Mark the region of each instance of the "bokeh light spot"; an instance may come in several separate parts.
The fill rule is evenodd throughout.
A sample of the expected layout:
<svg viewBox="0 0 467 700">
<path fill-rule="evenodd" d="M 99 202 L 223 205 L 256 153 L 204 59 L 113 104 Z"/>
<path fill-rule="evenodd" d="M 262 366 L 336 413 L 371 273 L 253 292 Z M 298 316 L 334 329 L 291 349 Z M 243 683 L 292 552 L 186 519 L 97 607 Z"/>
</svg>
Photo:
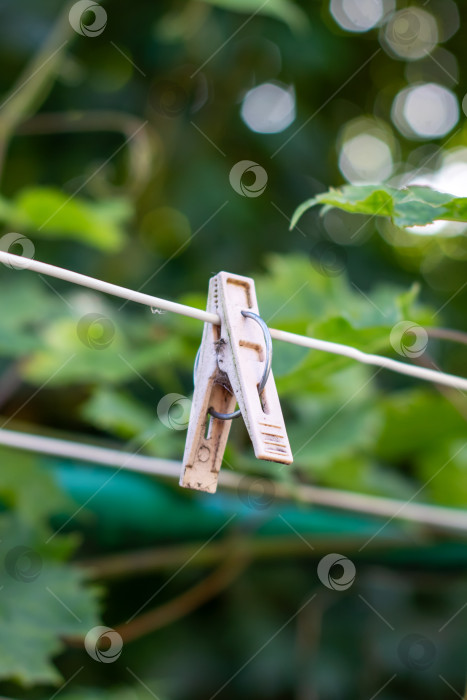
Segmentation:
<svg viewBox="0 0 467 700">
<path fill-rule="evenodd" d="M 416 7 L 409 7 L 395 13 L 386 26 L 383 37 L 384 37 L 383 46 L 395 57 L 405 60 L 417 60 L 424 57 L 434 49 L 439 39 L 438 26 L 435 18 L 431 13 Z"/>
<path fill-rule="evenodd" d="M 440 36 L 440 41 L 444 42 L 451 38 L 460 28 L 460 19 L 459 8 L 455 0 L 430 0 L 430 9 L 437 18 L 438 28 Z"/>
<path fill-rule="evenodd" d="M 383 121 L 370 116 L 365 116 L 349 121 L 343 128 L 339 136 L 339 169 L 349 183 L 370 184 L 387 180 L 391 175 L 393 171 L 394 153 L 398 150 L 392 129 Z"/>
<path fill-rule="evenodd" d="M 462 109 L 465 115 L 467 116 L 467 94 L 466 94 L 463 99 L 462 102 Z"/>
<path fill-rule="evenodd" d="M 247 92 L 243 100 L 241 111 L 241 116 L 246 125 L 253 131 L 259 133 L 278 133 L 283 131 L 294 121 L 296 116 L 295 95 L 293 87 L 283 86 L 279 84 L 270 82 L 261 84 Z"/>
<path fill-rule="evenodd" d="M 435 83 L 427 83 L 410 87 L 403 90 L 397 95 L 393 103 L 392 112 L 393 121 L 401 132 L 409 138 L 438 138 L 445 135 L 454 128 L 459 119 L 459 107 L 457 99 L 454 93 L 448 89 Z"/>
<path fill-rule="evenodd" d="M 391 151 L 388 145 L 378 137 L 367 134 L 361 134 L 349 140 L 344 143 L 339 156 L 339 167 L 342 173 L 347 180 L 352 183 L 365 183 L 369 184 L 386 180 L 392 174 L 393 166 Z"/>
<path fill-rule="evenodd" d="M 343 29 L 353 32 L 365 32 L 376 26 L 382 19 L 386 11 L 384 0 L 331 0 L 330 7 L 330 11 L 335 20 Z"/>
</svg>

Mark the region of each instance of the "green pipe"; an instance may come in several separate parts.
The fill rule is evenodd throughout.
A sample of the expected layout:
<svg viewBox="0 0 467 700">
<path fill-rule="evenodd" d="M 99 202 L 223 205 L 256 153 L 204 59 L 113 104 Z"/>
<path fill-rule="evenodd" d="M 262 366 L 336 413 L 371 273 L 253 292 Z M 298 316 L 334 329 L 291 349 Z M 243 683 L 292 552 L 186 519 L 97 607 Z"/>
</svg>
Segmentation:
<svg viewBox="0 0 467 700">
<path fill-rule="evenodd" d="M 248 495 L 220 491 L 215 495 L 181 489 L 175 485 L 137 473 L 121 471 L 114 472 L 99 466 L 86 466 L 81 463 L 46 459 L 45 465 L 52 473 L 59 486 L 83 509 L 68 528 L 76 530 L 76 525 L 104 546 L 112 548 L 168 542 L 203 540 L 218 535 L 223 537 L 234 530 L 262 537 L 283 536 L 305 536 L 308 541 L 328 539 L 351 543 L 364 542 L 377 533 L 384 521 L 380 519 L 290 502 L 275 501 L 260 503 L 248 500 Z M 467 565 L 467 543 L 457 539 L 408 547 L 404 524 L 392 522 L 378 534 L 378 543 L 400 541 L 400 548 L 363 550 L 361 557 L 396 564 L 413 564 L 442 566 Z"/>
</svg>

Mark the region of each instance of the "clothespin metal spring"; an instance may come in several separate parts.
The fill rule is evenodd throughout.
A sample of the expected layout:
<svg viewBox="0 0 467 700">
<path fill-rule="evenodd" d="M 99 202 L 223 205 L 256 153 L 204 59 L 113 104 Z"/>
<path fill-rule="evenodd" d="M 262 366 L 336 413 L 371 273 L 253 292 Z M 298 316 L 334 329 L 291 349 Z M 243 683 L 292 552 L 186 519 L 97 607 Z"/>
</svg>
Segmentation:
<svg viewBox="0 0 467 700">
<path fill-rule="evenodd" d="M 259 315 L 253 312 L 242 310 L 241 314 L 245 317 L 251 318 L 259 324 L 263 332 L 265 344 L 265 366 L 262 378 L 258 385 L 258 393 L 260 398 L 266 384 L 271 370 L 273 349 L 272 344 L 272 339 L 267 325 Z M 220 420 L 232 420 L 241 416 L 241 410 L 239 409 L 231 413 L 224 413 L 218 412 L 210 406 L 207 412 L 213 417 Z M 193 377 L 193 383 L 196 384 L 196 374 L 199 362 L 200 347 L 195 358 Z"/>
<path fill-rule="evenodd" d="M 263 332 L 266 352 L 265 366 L 262 378 L 258 385 L 258 393 L 260 398 L 268 379 L 271 368 L 272 360 L 272 340 L 267 325 L 259 315 L 253 312 L 242 310 L 241 313 L 244 317 L 248 317 L 256 321 L 260 326 Z M 208 413 L 215 418 L 222 420 L 230 420 L 238 417 L 242 414 L 240 409 L 229 414 L 222 413 L 218 412 L 209 406 Z"/>
</svg>

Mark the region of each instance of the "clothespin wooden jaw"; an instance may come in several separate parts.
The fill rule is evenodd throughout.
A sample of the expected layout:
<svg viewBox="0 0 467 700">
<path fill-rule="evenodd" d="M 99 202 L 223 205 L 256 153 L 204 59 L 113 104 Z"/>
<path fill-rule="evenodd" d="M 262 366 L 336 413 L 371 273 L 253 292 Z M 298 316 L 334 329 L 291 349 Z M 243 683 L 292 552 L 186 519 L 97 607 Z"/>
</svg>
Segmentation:
<svg viewBox="0 0 467 700">
<path fill-rule="evenodd" d="M 290 464 L 293 460 L 272 372 L 268 373 L 261 396 L 258 390 L 264 377 L 264 366 L 269 353 L 261 325 L 255 321 L 254 316 L 259 316 L 254 283 L 251 278 L 221 272 L 210 280 L 207 311 L 217 314 L 221 320 L 221 326 L 205 323 L 197 368 L 195 372 L 195 387 L 180 482 L 182 486 L 214 493 L 232 420 L 223 420 L 215 415 L 232 413 L 237 401 L 252 442 L 256 457 L 265 460 Z M 241 312 L 251 312 L 253 317 L 245 316 Z"/>
</svg>

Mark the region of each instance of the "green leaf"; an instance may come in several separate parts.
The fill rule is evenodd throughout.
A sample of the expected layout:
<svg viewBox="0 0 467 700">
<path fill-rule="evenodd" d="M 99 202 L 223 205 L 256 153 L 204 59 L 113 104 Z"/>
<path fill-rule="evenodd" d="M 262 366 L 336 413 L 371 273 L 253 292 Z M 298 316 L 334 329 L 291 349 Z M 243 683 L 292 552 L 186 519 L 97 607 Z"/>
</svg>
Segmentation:
<svg viewBox="0 0 467 700">
<path fill-rule="evenodd" d="M 35 187 L 22 190 L 10 205 L 4 199 L 0 205 L 0 219 L 12 227 L 32 232 L 36 236 L 51 238 L 66 238 L 78 241 L 108 252 L 120 250 L 126 242 L 126 236 L 123 225 L 131 215 L 132 211 L 128 202 L 123 199 L 94 202 L 75 196 L 71 196 L 57 189 L 49 187 Z"/>
<path fill-rule="evenodd" d="M 5 269 L 3 273 L 5 277 L 0 284 L 1 311 L 0 316 L 0 354 L 5 357 L 11 357 L 17 359 L 34 350 L 39 350 L 44 347 L 39 331 L 46 317 L 49 321 L 62 313 L 63 302 L 56 296 L 47 293 L 44 288 L 44 284 L 34 277 L 23 272 L 13 271 L 7 273 Z M 18 279 L 18 284 L 13 282 Z"/>
<path fill-rule="evenodd" d="M 155 410 L 151 413 L 147 406 L 139 402 L 129 394 L 122 392 L 118 392 L 109 388 L 98 388 L 83 407 L 81 412 L 84 418 L 91 424 L 126 439 L 132 438 L 155 427 L 156 419 L 156 414 Z"/>
<path fill-rule="evenodd" d="M 14 204 L 4 197 L 0 195 L 0 221 L 9 221 L 14 219 L 15 215 L 15 208 Z"/>
<path fill-rule="evenodd" d="M 93 326 L 91 322 L 86 326 L 86 315 L 80 319 L 68 317 L 59 319 L 42 331 L 42 348 L 25 359 L 21 367 L 21 374 L 28 381 L 35 384 L 46 382 L 52 386 L 76 383 L 118 383 L 135 381 L 145 383 L 148 372 L 157 370 L 158 364 L 165 363 L 169 364 L 175 360 L 180 351 L 180 340 L 174 336 L 167 337 L 165 342 L 151 345 L 148 338 L 144 347 L 139 347 L 126 325 L 125 334 L 120 326 L 113 322 L 112 315 L 102 315 L 104 326 L 98 319 Z M 104 341 L 101 345 L 90 334 L 95 330 L 98 334 L 102 329 Z"/>
<path fill-rule="evenodd" d="M 447 506 L 465 508 L 467 501 L 467 447 L 464 436 L 457 441 L 444 439 L 417 459 L 417 475 L 424 486 L 424 493 L 429 494 L 434 502 Z"/>
<path fill-rule="evenodd" d="M 375 446 L 376 454 L 382 459 L 395 461 L 400 460 L 408 461 L 417 455 L 427 453 L 432 454 L 435 449 L 446 440 L 458 441 L 465 436 L 465 420 L 450 402 L 444 397 L 423 386 L 419 386 L 411 391 L 400 391 L 382 398 L 380 405 L 384 413 L 383 429 Z"/>
<path fill-rule="evenodd" d="M 414 286 L 407 292 L 393 286 L 381 285 L 364 295 L 359 289 L 349 284 L 345 276 L 327 276 L 310 265 L 308 259 L 301 255 L 291 255 L 284 257 L 275 255 L 269 258 L 267 274 L 257 278 L 256 285 L 262 314 L 268 325 L 334 342 L 352 346 L 366 352 L 392 352 L 389 333 L 396 323 L 405 319 L 423 324 L 426 318 L 424 310 L 414 304 L 418 288 Z M 276 343 L 274 349 L 273 368 L 280 395 L 301 395 L 307 391 L 329 391 L 329 385 L 334 373 L 355 364 L 354 360 L 318 351 L 311 351 L 284 343 Z"/>
<path fill-rule="evenodd" d="M 157 413 L 157 401 L 151 406 L 138 401 L 126 392 L 114 390 L 110 388 L 96 388 L 91 397 L 81 408 L 81 414 L 91 425 L 118 437 L 132 441 L 127 444 L 127 449 L 135 449 L 143 444 L 146 453 L 152 453 L 160 457 L 175 457 L 180 454 L 185 435 L 184 431 L 172 430 L 159 419 Z"/>
<path fill-rule="evenodd" d="M 61 677 L 51 661 L 52 657 L 61 652 L 65 647 L 61 639 L 65 636 L 82 636 L 99 623 L 97 589 L 85 586 L 83 572 L 65 562 L 76 547 L 76 537 L 69 535 L 53 535 L 48 520 L 54 514 L 74 513 L 75 506 L 60 490 L 48 471 L 42 468 L 35 457 L 13 450 L 2 448 L 0 455 L 0 504 L 9 510 L 0 513 L 0 678 L 14 680 L 24 685 L 39 683 L 60 683 Z"/>
<path fill-rule="evenodd" d="M 324 205 L 327 209 L 333 207 L 353 213 L 390 217 L 397 226 L 404 227 L 426 225 L 436 220 L 449 220 L 463 222 L 467 222 L 467 198 L 457 198 L 449 194 L 439 192 L 428 187 L 416 186 L 410 186 L 400 190 L 392 187 L 380 185 L 347 185 L 339 189 L 332 189 L 306 201 L 297 208 L 292 217 L 290 228 L 292 229 L 307 210 L 316 205 Z"/>
<path fill-rule="evenodd" d="M 321 396 L 305 400 L 301 398 L 300 405 L 299 425 L 292 431 L 294 443 L 300 447 L 295 459 L 299 465 L 308 465 L 313 474 L 318 474 L 331 466 L 336 457 L 344 458 L 350 451 L 370 447 L 374 440 L 375 435 L 380 431 L 382 417 L 379 411 L 374 408 L 373 397 L 364 397 L 363 401 L 357 396 L 354 404 L 347 407 L 340 406 L 340 410 L 336 411 L 335 402 L 323 400 Z"/>
<path fill-rule="evenodd" d="M 13 547 L 11 541 L 5 541 L 3 530 L 1 547 L 3 562 L 0 577 L 2 592 L 0 599 L 0 678 L 14 680 L 23 685 L 30 685 L 38 683 L 60 684 L 61 676 L 50 660 L 66 647 L 60 639 L 65 636 L 85 636 L 90 629 L 99 624 L 95 591 L 84 586 L 84 576 L 79 570 L 68 565 L 44 560 L 38 553 L 34 562 L 37 568 L 30 579 L 25 579 L 20 570 L 16 571 L 13 566 L 16 556 L 22 553 L 23 542 Z M 25 549 L 30 553 L 35 551 L 26 541 Z"/>
<path fill-rule="evenodd" d="M 61 513 L 71 509 L 72 503 L 59 488 L 53 479 L 46 470 L 40 468 L 36 458 L 25 453 L 2 447 L 0 451 L 0 501 L 3 505 L 13 509 L 26 524 L 37 526 L 52 513 Z"/>
</svg>

